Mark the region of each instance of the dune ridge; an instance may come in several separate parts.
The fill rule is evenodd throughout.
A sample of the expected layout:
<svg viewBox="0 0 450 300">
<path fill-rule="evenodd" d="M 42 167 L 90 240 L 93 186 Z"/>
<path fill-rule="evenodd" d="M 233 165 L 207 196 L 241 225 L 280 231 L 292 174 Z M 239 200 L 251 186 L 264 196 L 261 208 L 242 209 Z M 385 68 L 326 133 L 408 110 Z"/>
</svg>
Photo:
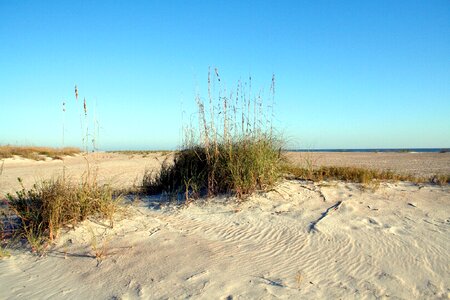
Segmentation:
<svg viewBox="0 0 450 300">
<path fill-rule="evenodd" d="M 0 280 L 5 288 L 0 288 L 0 298 L 53 298 L 78 299 L 82 297 L 106 299 L 149 299 L 180 298 L 219 299 L 326 298 L 369 299 L 383 297 L 403 299 L 422 298 L 447 298 L 450 292 L 449 253 L 450 191 L 448 186 L 417 185 L 406 183 L 383 183 L 374 191 L 362 189 L 360 185 L 350 183 L 328 182 L 316 183 L 292 180 L 285 180 L 271 191 L 254 195 L 239 205 L 224 196 L 194 203 L 186 207 L 171 205 L 155 206 L 155 198 L 139 200 L 123 212 L 113 229 L 90 221 L 62 235 L 56 246 L 44 259 L 22 252 L 0 262 Z M 107 255 L 101 260 L 96 260 L 91 249 L 92 237 L 90 232 L 95 232 L 99 244 L 107 240 Z M 315 230 L 308 229 L 315 222 Z M 338 202 L 342 203 L 330 210 Z"/>
</svg>

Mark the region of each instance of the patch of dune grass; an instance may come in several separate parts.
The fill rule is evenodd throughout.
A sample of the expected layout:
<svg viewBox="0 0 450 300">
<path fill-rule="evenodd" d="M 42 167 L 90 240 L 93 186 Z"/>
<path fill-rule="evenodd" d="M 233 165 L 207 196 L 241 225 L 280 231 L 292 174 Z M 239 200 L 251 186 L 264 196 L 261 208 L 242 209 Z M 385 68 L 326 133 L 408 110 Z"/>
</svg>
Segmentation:
<svg viewBox="0 0 450 300">
<path fill-rule="evenodd" d="M 450 184 L 450 175 L 446 175 L 441 174 L 433 176 L 430 178 L 430 182 L 441 185 Z"/>
<path fill-rule="evenodd" d="M 273 185 L 280 176 L 281 166 L 281 141 L 274 132 L 271 119 L 273 112 L 269 116 L 263 103 L 261 94 L 251 97 L 251 91 L 246 89 L 252 83 L 245 84 L 239 83 L 235 92 L 228 92 L 222 88 L 222 84 L 216 68 L 215 75 L 208 74 L 208 97 L 206 102 L 198 95 L 196 100 L 198 107 L 198 127 L 190 125 L 183 129 L 185 135 L 182 149 L 174 154 L 173 162 L 163 164 L 160 172 L 156 174 L 146 173 L 143 182 L 143 191 L 152 194 L 158 193 L 183 194 L 186 200 L 203 196 L 213 196 L 225 193 L 233 194 L 240 198 L 244 197 L 257 190 L 263 190 Z M 272 102 L 268 110 L 273 109 L 273 99 L 275 81 L 273 77 L 270 90 Z"/>
<path fill-rule="evenodd" d="M 257 190 L 263 190 L 273 185 L 280 176 L 280 158 L 276 142 L 264 139 L 248 139 L 229 144 L 218 144 L 214 150 L 199 146 L 184 149 L 176 153 L 172 164 L 163 164 L 161 171 L 155 176 L 151 173 L 145 173 L 144 178 L 144 191 L 151 194 L 155 194 L 164 192 L 177 194 L 182 193 L 188 198 L 197 198 L 203 195 L 211 196 L 228 193 L 243 197 Z"/>
<path fill-rule="evenodd" d="M 81 152 L 80 149 L 72 147 L 58 148 L 45 147 L 23 146 L 15 146 L 5 145 L 0 147 L 0 158 L 10 158 L 14 156 L 19 156 L 25 158 L 36 160 L 44 160 L 48 157 L 55 159 L 60 159 L 64 156 L 68 156 L 77 154 Z"/>
<path fill-rule="evenodd" d="M 109 186 L 97 184 L 97 181 L 93 179 L 85 179 L 81 184 L 76 184 L 63 177 L 36 183 L 31 189 L 25 189 L 22 184 L 22 189 L 13 195 L 7 194 L 6 206 L 11 210 L 18 220 L 13 232 L 14 235 L 27 240 L 33 251 L 40 252 L 57 236 L 60 229 L 67 225 L 73 225 L 90 217 L 96 217 L 109 219 L 112 227 L 113 215 L 117 207 L 117 198 L 113 197 L 113 191 Z"/>
<path fill-rule="evenodd" d="M 362 168 L 352 167 L 323 166 L 316 168 L 308 168 L 289 165 L 283 165 L 283 172 L 292 177 L 305 180 L 317 181 L 330 180 L 336 180 L 366 184 L 368 184 L 375 180 L 382 181 L 406 181 L 416 183 L 432 183 L 442 185 L 448 184 L 450 181 L 450 176 L 442 175 L 433 176 L 429 178 L 417 177 L 411 175 L 399 174 L 389 171 L 385 171 Z"/>
</svg>

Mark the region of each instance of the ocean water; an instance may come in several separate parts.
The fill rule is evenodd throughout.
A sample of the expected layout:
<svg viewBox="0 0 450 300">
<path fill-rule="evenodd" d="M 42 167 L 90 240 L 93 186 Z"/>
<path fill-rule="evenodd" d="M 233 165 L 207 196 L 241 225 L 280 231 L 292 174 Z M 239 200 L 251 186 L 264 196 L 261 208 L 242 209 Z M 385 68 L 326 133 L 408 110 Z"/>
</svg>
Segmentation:
<svg viewBox="0 0 450 300">
<path fill-rule="evenodd" d="M 298 152 L 420 152 L 431 153 L 450 152 L 450 148 L 370 148 L 366 149 L 292 149 L 287 151 Z"/>
</svg>

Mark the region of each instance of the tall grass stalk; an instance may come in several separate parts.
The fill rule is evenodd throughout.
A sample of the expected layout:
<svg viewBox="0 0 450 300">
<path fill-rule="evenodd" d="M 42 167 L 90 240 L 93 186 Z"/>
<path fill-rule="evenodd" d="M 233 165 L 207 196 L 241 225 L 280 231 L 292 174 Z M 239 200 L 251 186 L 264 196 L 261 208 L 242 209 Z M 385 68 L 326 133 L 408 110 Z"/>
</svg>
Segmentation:
<svg viewBox="0 0 450 300">
<path fill-rule="evenodd" d="M 82 148 L 86 154 L 90 151 L 90 146 L 92 143 L 92 151 L 97 151 L 99 147 L 99 124 L 97 112 L 97 102 L 94 103 L 93 114 L 88 114 L 88 102 L 86 98 L 87 97 L 83 97 L 82 105 L 80 109 L 80 116 L 79 114 L 80 121 L 80 125 Z M 78 105 L 78 101 L 79 91 L 77 85 L 75 85 L 75 98 Z"/>
<path fill-rule="evenodd" d="M 62 106 L 62 148 L 66 147 L 65 146 L 65 120 L 66 104 L 64 100 L 63 99 Z"/>
</svg>

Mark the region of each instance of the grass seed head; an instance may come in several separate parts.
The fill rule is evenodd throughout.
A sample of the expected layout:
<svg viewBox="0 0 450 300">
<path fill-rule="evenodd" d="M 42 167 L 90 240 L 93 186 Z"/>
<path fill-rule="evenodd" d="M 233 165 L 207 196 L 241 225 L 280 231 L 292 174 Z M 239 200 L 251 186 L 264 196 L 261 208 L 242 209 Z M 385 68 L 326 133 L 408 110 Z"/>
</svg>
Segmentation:
<svg viewBox="0 0 450 300">
<path fill-rule="evenodd" d="M 83 108 L 84 110 L 85 116 L 87 116 L 87 110 L 86 99 L 84 98 Z"/>
</svg>

